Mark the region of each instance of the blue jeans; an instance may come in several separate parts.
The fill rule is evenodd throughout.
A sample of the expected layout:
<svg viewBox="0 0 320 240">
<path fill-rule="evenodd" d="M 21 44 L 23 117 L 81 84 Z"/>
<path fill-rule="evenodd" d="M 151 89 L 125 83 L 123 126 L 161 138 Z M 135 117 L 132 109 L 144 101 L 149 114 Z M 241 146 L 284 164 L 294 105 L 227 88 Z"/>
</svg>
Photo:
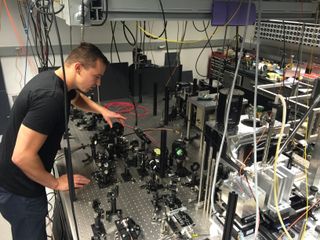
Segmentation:
<svg viewBox="0 0 320 240">
<path fill-rule="evenodd" d="M 47 200 L 46 196 L 43 196 L 35 198 L 31 198 L 25 197 L 11 193 L 0 187 L 0 211 L 3 217 L 11 224 L 11 228 L 13 240 L 47 240 L 45 219 L 48 212 L 47 207 Z"/>
</svg>

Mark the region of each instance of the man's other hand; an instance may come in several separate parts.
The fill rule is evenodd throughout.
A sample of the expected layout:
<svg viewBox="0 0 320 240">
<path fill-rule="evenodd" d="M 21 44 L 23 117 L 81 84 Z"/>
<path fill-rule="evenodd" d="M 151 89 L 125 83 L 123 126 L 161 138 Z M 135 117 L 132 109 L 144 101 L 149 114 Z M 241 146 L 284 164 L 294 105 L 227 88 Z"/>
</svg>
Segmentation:
<svg viewBox="0 0 320 240">
<path fill-rule="evenodd" d="M 90 179 L 87 178 L 83 176 L 78 174 L 74 174 L 74 187 L 77 188 L 81 188 L 90 183 Z M 58 178 L 57 179 L 58 183 L 56 187 L 55 186 L 55 190 L 58 190 L 65 191 L 69 190 L 69 187 L 67 175 L 65 175 L 67 174 L 63 175 Z"/>
</svg>

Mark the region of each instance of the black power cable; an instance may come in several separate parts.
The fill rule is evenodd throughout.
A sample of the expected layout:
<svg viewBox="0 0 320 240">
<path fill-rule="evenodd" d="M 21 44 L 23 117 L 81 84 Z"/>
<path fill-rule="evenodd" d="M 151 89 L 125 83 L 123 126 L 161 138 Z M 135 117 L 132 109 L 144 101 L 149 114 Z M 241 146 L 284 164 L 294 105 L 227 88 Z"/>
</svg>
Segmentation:
<svg viewBox="0 0 320 240">
<path fill-rule="evenodd" d="M 143 41 L 142 39 L 143 42 L 142 47 L 142 51 L 144 55 L 145 53 L 145 44 L 146 36 L 144 33 L 143 37 Z M 146 21 L 143 21 L 143 26 L 145 30 L 146 28 Z"/>
<path fill-rule="evenodd" d="M 198 68 L 197 68 L 200 57 L 207 46 L 211 40 L 211 39 L 217 30 L 218 28 L 218 26 L 217 26 L 214 31 L 212 35 L 210 36 L 200 52 L 196 60 L 195 67 L 195 69 L 198 75 L 202 77 L 208 77 L 206 76 L 201 74 L 198 70 Z"/>
<path fill-rule="evenodd" d="M 145 36 L 150 39 L 158 39 L 162 37 L 165 32 L 165 30 L 167 26 L 167 20 L 164 25 L 164 28 L 160 34 L 161 35 L 159 35 L 156 37 L 154 37 L 145 32 L 144 33 Z M 145 30 L 145 27 L 144 28 Z"/>
<path fill-rule="evenodd" d="M 25 26 L 25 30 L 27 34 L 27 43 L 30 43 L 31 50 L 35 58 L 35 56 L 32 45 L 34 45 L 40 65 L 41 70 L 44 70 L 48 68 L 48 62 L 53 66 L 55 65 L 55 56 L 50 35 L 51 28 L 53 24 L 52 17 L 49 13 L 50 3 L 42 1 L 36 1 L 35 3 L 29 2 L 25 2 L 25 14 L 27 17 L 28 27 Z M 27 24 L 23 16 L 22 7 L 21 3 L 17 6 L 19 7 L 20 17 L 23 24 Z M 31 44 L 31 41 L 28 35 L 30 31 L 34 44 Z M 53 63 L 49 57 L 51 51 Z M 35 61 L 39 69 L 37 61 L 35 60 Z M 31 24 L 29 23 L 31 18 Z"/>
<path fill-rule="evenodd" d="M 110 51 L 109 49 L 110 53 L 110 63 L 113 63 L 113 44 L 114 36 L 113 27 L 113 23 L 114 22 L 110 21 L 110 25 L 112 34 L 110 46 Z"/>
<path fill-rule="evenodd" d="M 135 46 L 136 44 L 136 40 L 132 32 L 128 27 L 125 22 L 126 21 L 121 21 L 121 22 L 123 26 L 123 32 L 126 40 L 131 46 Z M 127 32 L 127 31 L 129 32 L 133 40 L 133 42 L 132 42 L 128 39 Z"/>
<path fill-rule="evenodd" d="M 162 2 L 162 0 L 159 0 L 160 6 L 161 8 L 162 18 L 163 16 L 164 28 L 165 39 L 166 49 L 168 60 L 170 72 L 171 72 L 171 65 L 169 55 L 169 48 L 167 39 L 168 39 L 167 37 L 166 22 L 165 14 Z"/>
<path fill-rule="evenodd" d="M 205 24 L 203 20 L 204 31 L 206 35 L 207 39 L 209 39 L 209 34 L 208 36 L 207 27 L 206 29 Z M 211 41 L 209 41 L 209 45 L 211 49 L 212 53 L 213 52 L 213 48 L 211 44 Z"/>
<path fill-rule="evenodd" d="M 194 21 L 192 21 L 193 27 L 194 27 L 196 31 L 201 32 L 205 32 L 207 39 L 209 39 L 208 33 L 207 31 L 209 24 L 210 26 L 210 22 L 209 20 L 206 26 L 204 21 L 202 21 L 202 23 L 204 28 L 202 29 L 200 29 L 196 26 Z M 209 44 L 209 45 L 211 49 L 212 52 L 213 50 L 213 48 L 210 41 Z"/>
<path fill-rule="evenodd" d="M 23 14 L 22 4 L 18 4 L 18 7 L 21 8 L 21 13 L 20 17 L 22 22 L 25 22 L 24 15 L 26 16 L 27 20 L 27 25 L 25 26 L 24 27 L 26 33 L 27 41 L 26 48 L 30 47 L 36 66 L 39 67 L 36 57 L 36 55 L 34 51 L 34 47 L 31 41 L 30 36 L 31 35 L 34 42 L 34 37 L 32 33 L 32 29 L 30 25 L 31 14 L 31 10 L 32 8 L 31 3 L 27 2 L 28 3 L 25 3 L 24 9 L 25 13 Z M 26 83 L 26 78 L 25 81 Z M 20 2 L 19 0 L 18 2 Z M 27 53 L 26 55 L 28 55 Z"/>
<path fill-rule="evenodd" d="M 112 38 L 110 47 L 110 51 L 111 61 L 112 63 L 112 49 L 114 44 L 117 56 L 119 62 L 121 62 L 118 49 L 115 37 L 115 31 L 117 23 L 116 21 L 113 25 L 113 23 L 111 20 L 110 24 L 111 26 Z"/>
<path fill-rule="evenodd" d="M 204 20 L 203 23 L 204 29 L 200 29 L 196 26 L 194 21 L 192 21 L 192 23 L 194 27 L 196 30 L 196 31 L 201 32 L 205 32 L 208 28 L 210 24 L 210 22 L 209 20 L 207 26 L 204 25 Z"/>
</svg>

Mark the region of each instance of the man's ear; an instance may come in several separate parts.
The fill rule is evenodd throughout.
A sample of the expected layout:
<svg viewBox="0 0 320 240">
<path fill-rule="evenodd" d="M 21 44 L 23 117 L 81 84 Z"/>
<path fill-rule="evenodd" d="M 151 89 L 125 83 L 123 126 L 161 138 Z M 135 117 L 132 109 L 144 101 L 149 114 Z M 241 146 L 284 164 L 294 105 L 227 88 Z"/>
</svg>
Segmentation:
<svg viewBox="0 0 320 240">
<path fill-rule="evenodd" d="M 74 65 L 74 70 L 75 68 L 76 73 L 80 74 L 81 68 L 82 68 L 82 64 L 80 62 L 76 62 Z"/>
</svg>

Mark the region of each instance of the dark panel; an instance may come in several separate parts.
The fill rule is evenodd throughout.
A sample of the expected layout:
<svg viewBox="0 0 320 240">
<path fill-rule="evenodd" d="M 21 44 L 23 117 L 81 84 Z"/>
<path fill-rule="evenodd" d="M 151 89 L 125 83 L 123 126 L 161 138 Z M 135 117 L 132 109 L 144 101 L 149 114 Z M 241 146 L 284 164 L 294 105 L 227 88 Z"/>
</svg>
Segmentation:
<svg viewBox="0 0 320 240">
<path fill-rule="evenodd" d="M 189 71 L 182 71 L 181 82 L 191 82 L 189 83 L 193 82 L 193 74 L 192 70 L 187 70 Z"/>
<path fill-rule="evenodd" d="M 243 3 L 240 1 L 225 2 L 221 1 L 213 1 L 212 6 L 212 16 L 211 25 L 214 26 L 222 26 L 226 24 L 230 25 L 231 26 L 243 26 L 247 24 L 252 25 L 254 25 L 256 18 L 256 8 L 254 3 L 251 3 L 249 16 L 248 23 L 247 22 L 247 15 L 249 3 Z"/>
<path fill-rule="evenodd" d="M 164 66 L 169 66 L 174 67 L 175 66 L 179 64 L 180 64 L 180 56 L 176 53 L 178 52 L 169 52 L 169 56 L 167 52 L 166 51 L 165 55 L 165 59 Z M 170 65 L 169 65 L 169 61 L 170 61 Z"/>
<path fill-rule="evenodd" d="M 176 83 L 181 80 L 182 69 L 182 65 L 180 65 L 176 68 L 172 67 L 144 68 L 135 70 L 131 68 L 130 80 L 131 84 L 130 88 L 133 89 L 134 96 L 137 96 L 139 92 L 139 82 L 141 82 L 141 89 L 142 95 L 153 95 L 153 87 L 154 83 L 158 83 L 158 93 L 162 93 L 169 80 L 168 87 L 172 89 L 175 88 Z M 171 73 L 172 76 L 170 80 Z"/>
<path fill-rule="evenodd" d="M 101 100 L 106 100 L 122 98 L 127 98 L 129 95 L 129 72 L 128 63 L 126 62 L 124 63 L 113 63 L 108 66 L 105 75 L 103 76 L 100 88 L 100 92 Z"/>
<path fill-rule="evenodd" d="M 129 70 L 128 63 L 126 62 L 124 63 L 113 63 L 109 64 L 105 73 L 103 77 L 102 77 L 100 89 L 100 100 L 103 101 L 110 100 L 114 99 L 127 98 L 130 96 L 129 91 Z M 97 100 L 97 92 L 98 91 L 94 90 L 94 100 Z"/>
</svg>

